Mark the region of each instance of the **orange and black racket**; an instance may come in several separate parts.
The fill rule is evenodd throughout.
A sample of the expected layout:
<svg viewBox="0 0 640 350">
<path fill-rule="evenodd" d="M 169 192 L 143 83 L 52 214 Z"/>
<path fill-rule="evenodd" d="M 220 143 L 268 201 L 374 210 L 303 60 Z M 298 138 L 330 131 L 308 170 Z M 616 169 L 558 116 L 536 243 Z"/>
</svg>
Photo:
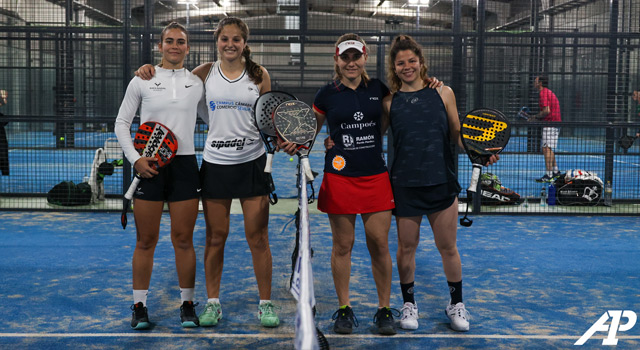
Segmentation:
<svg viewBox="0 0 640 350">
<path fill-rule="evenodd" d="M 170 163 L 174 158 L 177 153 L 178 147 L 178 142 L 176 137 L 171 130 L 162 124 L 157 122 L 146 122 L 141 124 L 134 138 L 134 147 L 139 152 L 142 157 L 150 157 L 155 159 L 154 169 L 159 169 Z M 130 206 L 132 198 L 141 179 L 138 173 L 136 174 L 124 196 L 121 218 L 122 229 L 126 228 L 127 222 L 127 212 Z"/>
</svg>

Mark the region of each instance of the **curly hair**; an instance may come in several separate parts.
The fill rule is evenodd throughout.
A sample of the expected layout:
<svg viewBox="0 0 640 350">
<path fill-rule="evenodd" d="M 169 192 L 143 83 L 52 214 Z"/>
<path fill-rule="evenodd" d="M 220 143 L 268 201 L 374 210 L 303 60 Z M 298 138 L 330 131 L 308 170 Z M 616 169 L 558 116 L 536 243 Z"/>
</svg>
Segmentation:
<svg viewBox="0 0 640 350">
<path fill-rule="evenodd" d="M 428 81 L 428 66 L 421 47 L 411 36 L 405 35 L 398 35 L 393 41 L 389 54 L 388 64 L 387 79 L 390 83 L 392 92 L 400 89 L 402 82 L 395 72 L 395 61 L 397 56 L 400 51 L 410 50 L 419 58 L 421 66 L 420 71 L 420 78 L 426 86 Z"/>
<path fill-rule="evenodd" d="M 261 83 L 263 79 L 263 72 L 261 66 L 251 59 L 251 49 L 247 43 L 249 35 L 249 29 L 246 23 L 240 19 L 235 17 L 226 17 L 219 22 L 218 25 L 214 31 L 214 38 L 217 42 L 219 35 L 224 27 L 228 25 L 236 25 L 240 30 L 243 38 L 246 44 L 242 53 L 245 60 L 246 69 L 249 75 L 250 80 L 254 82 L 256 85 Z"/>
</svg>

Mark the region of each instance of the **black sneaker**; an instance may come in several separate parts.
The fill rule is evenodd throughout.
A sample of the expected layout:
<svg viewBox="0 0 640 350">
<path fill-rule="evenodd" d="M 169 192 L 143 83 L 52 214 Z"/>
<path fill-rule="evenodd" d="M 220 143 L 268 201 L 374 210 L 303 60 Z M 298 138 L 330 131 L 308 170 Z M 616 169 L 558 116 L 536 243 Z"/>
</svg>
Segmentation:
<svg viewBox="0 0 640 350">
<path fill-rule="evenodd" d="M 180 313 L 181 323 L 182 327 L 188 328 L 197 327 L 199 326 L 199 320 L 195 310 L 195 306 L 199 303 L 193 303 L 193 301 L 184 301 L 180 309 Z"/>
<path fill-rule="evenodd" d="M 534 180 L 537 182 L 542 183 L 547 183 L 552 181 L 552 177 L 550 177 L 550 176 L 546 174 L 540 178 Z"/>
<path fill-rule="evenodd" d="M 373 320 L 378 329 L 378 333 L 382 335 L 396 335 L 396 329 L 392 311 L 396 311 L 397 312 L 396 316 L 399 316 L 399 312 L 397 310 L 393 310 L 388 307 L 384 307 L 379 309 L 375 315 Z"/>
<path fill-rule="evenodd" d="M 555 172 L 554 172 L 552 177 L 553 181 L 554 181 L 562 176 L 562 173 L 559 171 Z"/>
<path fill-rule="evenodd" d="M 335 320 L 334 327 L 334 332 L 340 334 L 351 334 L 353 330 L 353 326 L 358 327 L 358 322 L 350 306 L 346 306 L 338 309 L 332 316 L 332 320 Z"/>
<path fill-rule="evenodd" d="M 139 303 L 131 305 L 132 314 L 131 327 L 136 330 L 140 330 L 147 329 L 151 326 L 148 318 L 147 309 L 142 302 L 137 302 Z"/>
</svg>

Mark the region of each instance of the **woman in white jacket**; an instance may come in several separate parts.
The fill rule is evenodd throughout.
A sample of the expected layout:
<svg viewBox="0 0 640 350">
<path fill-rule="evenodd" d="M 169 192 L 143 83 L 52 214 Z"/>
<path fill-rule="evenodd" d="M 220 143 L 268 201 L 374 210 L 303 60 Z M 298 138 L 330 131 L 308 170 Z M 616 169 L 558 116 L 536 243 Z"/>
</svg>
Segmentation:
<svg viewBox="0 0 640 350">
<path fill-rule="evenodd" d="M 182 25 L 174 22 L 163 29 L 158 47 L 162 55 L 162 63 L 156 67 L 156 76 L 149 81 L 136 77 L 131 80 L 120 108 L 115 124 L 116 135 L 125 155 L 142 179 L 134 195 L 134 214 L 137 233 L 137 239 L 132 261 L 133 279 L 133 298 L 131 327 L 136 330 L 149 328 L 150 324 L 147 312 L 146 301 L 152 272 L 154 252 L 159 238 L 160 223 L 165 200 L 168 204 L 171 220 L 171 238 L 174 248 L 181 298 L 180 316 L 183 327 L 195 327 L 200 324 L 195 311 L 194 294 L 196 259 L 193 243 L 193 232 L 197 216 L 200 192 L 199 172 L 194 146 L 194 130 L 196 122 L 198 105 L 203 97 L 204 88 L 201 80 L 183 67 L 184 60 L 189 51 L 188 32 Z M 132 120 L 140 107 L 140 123 L 151 121 L 159 122 L 171 129 L 178 139 L 178 152 L 172 163 L 160 169 L 154 169 L 153 158 L 141 157 L 134 148 L 130 132 Z"/>
</svg>

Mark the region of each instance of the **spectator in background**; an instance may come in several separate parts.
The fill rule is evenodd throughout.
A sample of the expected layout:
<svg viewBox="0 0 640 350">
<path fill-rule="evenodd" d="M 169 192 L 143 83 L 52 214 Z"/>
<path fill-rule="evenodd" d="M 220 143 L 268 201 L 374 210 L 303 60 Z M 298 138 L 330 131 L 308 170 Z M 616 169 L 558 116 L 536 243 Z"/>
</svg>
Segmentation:
<svg viewBox="0 0 640 350">
<path fill-rule="evenodd" d="M 544 76 L 537 76 L 534 81 L 534 86 L 539 92 L 539 103 L 540 113 L 533 115 L 527 115 L 528 120 L 540 120 L 551 123 L 556 122 L 561 122 L 561 115 L 559 102 L 556 96 L 548 87 L 548 78 Z M 544 156 L 546 172 L 541 178 L 536 179 L 536 182 L 552 182 L 554 178 L 560 175 L 559 169 L 556 160 L 554 150 L 556 149 L 559 135 L 559 128 L 550 126 L 542 128 L 542 138 L 541 143 L 542 151 Z"/>
</svg>

